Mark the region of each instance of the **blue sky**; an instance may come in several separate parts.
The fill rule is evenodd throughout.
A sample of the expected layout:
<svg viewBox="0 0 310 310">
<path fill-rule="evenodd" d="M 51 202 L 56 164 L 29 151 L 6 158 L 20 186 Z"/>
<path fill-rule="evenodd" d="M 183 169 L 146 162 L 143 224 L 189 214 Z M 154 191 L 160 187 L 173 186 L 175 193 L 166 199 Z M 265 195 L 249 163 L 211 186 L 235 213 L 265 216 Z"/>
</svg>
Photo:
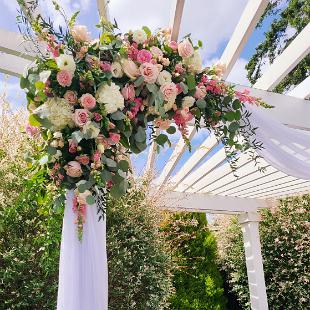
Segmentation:
<svg viewBox="0 0 310 310">
<path fill-rule="evenodd" d="M 186 34 L 191 33 L 194 40 L 201 39 L 204 43 L 204 48 L 201 53 L 205 63 L 209 64 L 219 59 L 237 23 L 248 0 L 186 0 L 185 7 L 181 28 L 181 37 Z M 116 19 L 122 31 L 133 30 L 147 24 L 152 29 L 168 26 L 171 13 L 171 5 L 172 1 L 166 0 L 110 0 L 109 8 L 110 16 Z M 228 78 L 229 81 L 245 85 L 249 85 L 246 75 L 246 71 L 244 67 L 255 50 L 256 47 L 264 37 L 264 33 L 269 27 L 272 19 L 268 18 L 260 29 L 255 30 Z M 78 9 L 81 12 L 78 19 L 78 23 L 87 25 L 94 38 L 97 34 L 95 26 L 98 19 L 96 0 L 58 0 L 69 16 Z M 18 31 L 15 21 L 17 13 L 17 5 L 15 0 L 0 0 L 2 9 L 0 13 L 0 27 L 12 31 Z M 26 101 L 23 93 L 19 88 L 18 78 L 8 77 L 4 83 L 4 76 L 2 76 L 0 82 L 0 93 L 5 89 L 8 95 L 8 99 L 16 106 L 25 106 Z M 50 0 L 39 0 L 42 7 L 42 12 L 51 17 L 55 23 L 62 23 L 61 19 L 53 10 Z M 142 172 L 147 156 L 147 151 L 134 160 L 135 166 L 137 172 Z M 160 171 L 169 155 L 172 151 L 167 149 L 158 157 L 156 169 Z M 194 144 L 201 142 L 208 134 L 205 132 L 201 132 L 194 138 Z M 186 152 L 181 159 L 181 163 L 185 161 L 190 154 Z M 174 144 L 178 139 L 177 135 L 173 140 Z"/>
</svg>

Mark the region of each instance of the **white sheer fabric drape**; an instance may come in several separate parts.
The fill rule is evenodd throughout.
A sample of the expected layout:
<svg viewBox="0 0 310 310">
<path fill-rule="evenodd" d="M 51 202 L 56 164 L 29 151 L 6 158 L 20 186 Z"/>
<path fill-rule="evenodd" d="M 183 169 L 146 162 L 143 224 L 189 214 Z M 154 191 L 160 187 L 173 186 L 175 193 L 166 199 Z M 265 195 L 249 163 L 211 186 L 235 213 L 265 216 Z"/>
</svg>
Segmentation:
<svg viewBox="0 0 310 310">
<path fill-rule="evenodd" d="M 303 130 L 294 129 L 286 126 L 275 120 L 268 115 L 268 110 L 264 111 L 264 109 L 253 106 L 249 106 L 248 109 L 252 114 L 250 120 L 253 127 L 258 127 L 256 134 L 257 140 L 263 143 L 263 149 L 256 152 L 263 157 L 271 166 L 291 176 L 302 179 L 310 180 L 310 132 Z M 309 126 L 310 124 L 310 115 L 309 117 Z"/>
<path fill-rule="evenodd" d="M 83 238 L 81 242 L 78 239 L 75 222 L 75 216 L 72 210 L 73 192 L 68 190 L 63 223 L 59 271 L 59 286 L 58 293 L 57 310 L 108 310 L 108 274 L 106 250 L 106 222 L 101 220 L 99 223 L 96 205 L 87 206 L 87 216 L 85 225 L 84 223 Z"/>
</svg>

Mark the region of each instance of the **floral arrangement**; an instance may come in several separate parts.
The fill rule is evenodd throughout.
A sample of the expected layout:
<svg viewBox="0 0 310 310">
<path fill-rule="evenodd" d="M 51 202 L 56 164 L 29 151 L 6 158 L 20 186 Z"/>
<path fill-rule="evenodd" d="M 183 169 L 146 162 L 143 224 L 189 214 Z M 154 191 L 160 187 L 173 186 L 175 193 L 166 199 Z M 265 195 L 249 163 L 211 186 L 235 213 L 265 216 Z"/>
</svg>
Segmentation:
<svg viewBox="0 0 310 310">
<path fill-rule="evenodd" d="M 141 153 L 153 140 L 160 148 L 170 143 L 169 136 L 179 130 L 190 148 L 190 144 L 187 135 L 189 125 L 194 126 L 198 129 L 202 126 L 214 131 L 219 140 L 225 145 L 228 157 L 235 158 L 237 152 L 261 146 L 255 139 L 255 128 L 251 127 L 245 105 L 250 104 L 262 105 L 260 100 L 249 95 L 246 91 L 242 92 L 235 91 L 232 85 L 227 84 L 220 79 L 225 66 L 218 64 L 210 68 L 203 68 L 199 50 L 203 46 L 199 40 L 196 46 L 188 35 L 178 43 L 170 39 L 170 31 L 162 28 L 153 34 L 147 27 L 123 34 L 117 33 L 117 24 L 101 19 L 97 26 L 101 33 L 98 39 L 92 40 L 86 27 L 75 23 L 77 12 L 69 20 L 55 3 L 56 8 L 64 16 L 67 27 L 56 30 L 51 21 L 46 21 L 40 15 L 29 24 L 26 18 L 21 18 L 26 27 L 25 36 L 32 39 L 38 48 L 38 55 L 34 64 L 20 80 L 21 87 L 26 90 L 30 117 L 26 131 L 32 136 L 41 135 L 43 139 L 40 156 L 32 159 L 33 167 L 46 171 L 47 177 L 61 189 L 75 189 L 74 208 L 80 237 L 86 215 L 86 205 L 95 203 L 96 194 L 100 188 L 105 188 L 115 197 L 120 197 L 128 189 L 129 153 Z M 244 138 L 241 143 L 238 138 L 241 134 Z M 46 51 L 42 51 L 42 45 L 46 46 Z M 157 127 L 161 133 L 156 133 Z"/>
</svg>

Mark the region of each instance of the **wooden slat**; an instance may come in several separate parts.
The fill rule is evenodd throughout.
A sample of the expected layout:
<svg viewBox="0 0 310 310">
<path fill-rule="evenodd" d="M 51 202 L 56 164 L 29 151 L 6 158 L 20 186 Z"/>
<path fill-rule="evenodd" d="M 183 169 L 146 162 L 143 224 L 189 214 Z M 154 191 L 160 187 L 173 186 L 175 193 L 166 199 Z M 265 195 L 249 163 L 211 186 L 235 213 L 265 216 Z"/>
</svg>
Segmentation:
<svg viewBox="0 0 310 310">
<path fill-rule="evenodd" d="M 157 145 L 155 141 L 152 141 L 152 142 L 149 149 L 147 162 L 145 170 L 146 173 L 149 174 L 154 172 L 154 167 L 156 155 L 156 151 Z M 160 131 L 157 127 L 155 131 L 157 137 L 158 134 L 159 136 Z"/>
<path fill-rule="evenodd" d="M 97 4 L 99 15 L 99 16 L 105 18 L 103 19 L 109 20 L 110 16 L 109 18 L 108 5 L 108 1 L 106 0 L 97 0 Z"/>
<path fill-rule="evenodd" d="M 172 3 L 172 12 L 170 20 L 171 34 L 171 40 L 177 41 L 179 36 L 180 28 L 183 12 L 185 1 L 186 0 L 173 0 Z"/>
<path fill-rule="evenodd" d="M 240 55 L 244 47 L 256 26 L 260 18 L 264 12 L 269 2 L 268 0 L 249 0 L 247 3 L 245 8 L 235 29 L 220 59 L 220 63 L 224 64 L 226 65 L 226 69 L 223 75 L 223 78 L 226 79 Z"/>
<path fill-rule="evenodd" d="M 295 87 L 295 88 L 286 94 L 289 96 L 290 96 L 303 99 L 308 99 L 310 96 L 310 76 L 308 76 L 305 80 Z"/>
<path fill-rule="evenodd" d="M 310 51 L 310 22 L 298 35 L 280 55 L 276 58 L 272 65 L 268 68 L 261 78 L 260 77 L 254 85 L 254 89 L 255 88 L 266 90 L 272 90 L 276 85 L 280 83 L 283 78 L 307 55 Z"/>
<path fill-rule="evenodd" d="M 24 71 L 24 69 L 30 65 L 31 61 L 15 56 L 3 53 L 1 54 L 0 52 L 0 72 L 10 75 L 18 77 L 22 75 Z"/>
</svg>

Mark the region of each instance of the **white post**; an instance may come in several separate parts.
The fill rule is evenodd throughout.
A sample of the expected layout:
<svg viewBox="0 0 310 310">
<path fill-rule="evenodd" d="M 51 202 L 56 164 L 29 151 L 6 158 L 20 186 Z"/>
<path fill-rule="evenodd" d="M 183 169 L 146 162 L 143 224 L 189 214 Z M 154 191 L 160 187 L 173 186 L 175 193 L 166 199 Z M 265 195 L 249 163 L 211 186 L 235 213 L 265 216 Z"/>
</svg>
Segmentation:
<svg viewBox="0 0 310 310">
<path fill-rule="evenodd" d="M 265 282 L 264 275 L 263 265 L 261 251 L 261 247 L 259 235 L 259 224 L 260 218 L 258 212 L 247 212 L 239 215 L 239 222 L 242 228 L 244 243 L 248 282 L 250 294 L 251 310 L 268 310 L 268 305 Z"/>
</svg>

